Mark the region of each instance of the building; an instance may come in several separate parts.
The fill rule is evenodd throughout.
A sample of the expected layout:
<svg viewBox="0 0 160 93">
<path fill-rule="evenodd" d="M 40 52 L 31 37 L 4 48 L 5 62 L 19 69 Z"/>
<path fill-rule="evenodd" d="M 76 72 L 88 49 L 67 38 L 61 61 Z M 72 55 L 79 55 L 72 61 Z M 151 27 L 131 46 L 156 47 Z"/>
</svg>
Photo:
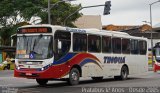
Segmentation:
<svg viewBox="0 0 160 93">
<path fill-rule="evenodd" d="M 114 25 L 110 24 L 112 25 L 107 25 L 102 27 L 102 29 L 106 30 L 117 31 L 128 30 L 133 29 L 137 29 L 137 27 L 139 31 L 143 32 L 151 30 L 151 26 L 147 25 L 148 24 L 138 25 L 134 25 L 136 26 L 132 25 L 133 26 L 126 25 Z"/>
<path fill-rule="evenodd" d="M 1 63 L 5 60 L 6 60 L 7 55 L 8 55 L 12 58 L 15 58 L 15 55 L 16 47 L 6 46 L 0 46 L 0 63 Z"/>
<path fill-rule="evenodd" d="M 79 28 L 83 28 L 83 29 L 87 28 L 91 28 L 102 29 L 102 27 L 101 16 L 99 15 L 84 15 L 81 17 L 76 21 L 75 22 L 74 24 Z"/>
<path fill-rule="evenodd" d="M 134 26 L 125 26 L 111 25 L 103 26 L 103 29 L 108 30 L 114 31 L 118 31 L 125 32 L 131 35 L 140 37 L 144 37 L 148 38 L 149 42 L 149 48 L 151 48 L 151 26 L 150 26 L 146 24 L 142 24 L 144 25 Z M 153 46 L 158 42 L 160 42 L 160 27 L 155 27 L 157 28 L 153 28 L 152 35 L 153 42 Z"/>
</svg>

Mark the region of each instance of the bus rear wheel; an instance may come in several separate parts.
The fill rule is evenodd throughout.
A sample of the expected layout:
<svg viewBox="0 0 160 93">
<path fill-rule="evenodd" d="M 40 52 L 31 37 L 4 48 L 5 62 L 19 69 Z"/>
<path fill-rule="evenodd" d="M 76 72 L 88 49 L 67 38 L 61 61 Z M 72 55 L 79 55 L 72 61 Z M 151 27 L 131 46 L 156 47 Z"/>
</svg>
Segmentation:
<svg viewBox="0 0 160 93">
<path fill-rule="evenodd" d="M 79 70 L 76 68 L 72 68 L 69 74 L 68 84 L 69 83 L 71 85 L 75 85 L 79 84 L 79 80 L 80 74 Z"/>
<path fill-rule="evenodd" d="M 36 79 L 37 83 L 40 85 L 46 85 L 48 81 L 48 79 Z"/>
<path fill-rule="evenodd" d="M 128 77 L 128 68 L 125 66 L 123 66 L 121 70 L 120 80 L 121 79 L 122 80 L 126 80 Z"/>
<path fill-rule="evenodd" d="M 121 74 L 122 75 L 118 76 L 113 77 L 117 80 L 124 80 L 128 79 L 128 70 L 127 66 L 123 66 L 121 69 Z"/>
</svg>

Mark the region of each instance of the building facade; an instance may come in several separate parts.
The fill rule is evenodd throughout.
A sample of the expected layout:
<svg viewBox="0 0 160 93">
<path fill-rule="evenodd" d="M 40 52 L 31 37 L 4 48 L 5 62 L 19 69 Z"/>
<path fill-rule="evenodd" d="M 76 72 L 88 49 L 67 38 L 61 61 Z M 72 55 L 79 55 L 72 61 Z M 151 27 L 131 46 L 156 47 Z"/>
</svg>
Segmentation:
<svg viewBox="0 0 160 93">
<path fill-rule="evenodd" d="M 78 18 L 77 22 L 76 20 L 74 24 L 79 28 L 85 29 L 86 28 L 91 28 L 102 29 L 102 27 L 101 16 L 99 15 L 83 15 L 82 17 Z"/>
</svg>

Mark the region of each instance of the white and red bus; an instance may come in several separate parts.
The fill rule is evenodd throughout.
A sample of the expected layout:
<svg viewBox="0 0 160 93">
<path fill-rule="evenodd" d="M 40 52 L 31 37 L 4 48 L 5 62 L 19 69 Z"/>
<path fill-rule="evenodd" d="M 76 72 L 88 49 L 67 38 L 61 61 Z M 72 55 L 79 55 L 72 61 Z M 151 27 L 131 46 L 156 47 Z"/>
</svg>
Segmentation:
<svg viewBox="0 0 160 93">
<path fill-rule="evenodd" d="M 74 85 L 79 83 L 79 78 L 82 77 L 86 78 L 90 77 L 95 80 L 99 80 L 104 78 L 113 76 L 114 78 L 123 80 L 127 79 L 128 75 L 147 72 L 148 70 L 148 53 L 147 55 L 148 44 L 147 39 L 142 37 L 135 37 L 123 32 L 107 31 L 103 30 L 91 29 L 83 29 L 64 27 L 60 26 L 44 25 L 30 25 L 24 26 L 19 28 L 17 32 L 17 38 L 16 61 L 16 67 L 14 71 L 14 76 L 19 77 L 32 79 L 36 79 L 37 83 L 41 85 L 45 85 L 49 80 L 56 80 L 58 79 L 63 80 L 67 80 L 69 84 Z"/>
</svg>

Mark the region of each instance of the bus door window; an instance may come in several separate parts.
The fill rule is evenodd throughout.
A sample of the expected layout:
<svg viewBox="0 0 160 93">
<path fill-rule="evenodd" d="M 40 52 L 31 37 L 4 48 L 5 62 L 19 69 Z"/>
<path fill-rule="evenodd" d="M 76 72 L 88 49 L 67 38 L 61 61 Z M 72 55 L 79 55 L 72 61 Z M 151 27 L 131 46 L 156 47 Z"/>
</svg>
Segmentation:
<svg viewBox="0 0 160 93">
<path fill-rule="evenodd" d="M 56 60 L 57 60 L 68 53 L 70 49 L 71 43 L 71 33 L 70 32 L 58 31 L 55 33 L 54 42 L 54 51 L 55 55 L 54 53 L 55 59 Z M 60 43 L 61 45 L 60 46 L 62 47 L 59 47 L 59 45 Z"/>
</svg>

